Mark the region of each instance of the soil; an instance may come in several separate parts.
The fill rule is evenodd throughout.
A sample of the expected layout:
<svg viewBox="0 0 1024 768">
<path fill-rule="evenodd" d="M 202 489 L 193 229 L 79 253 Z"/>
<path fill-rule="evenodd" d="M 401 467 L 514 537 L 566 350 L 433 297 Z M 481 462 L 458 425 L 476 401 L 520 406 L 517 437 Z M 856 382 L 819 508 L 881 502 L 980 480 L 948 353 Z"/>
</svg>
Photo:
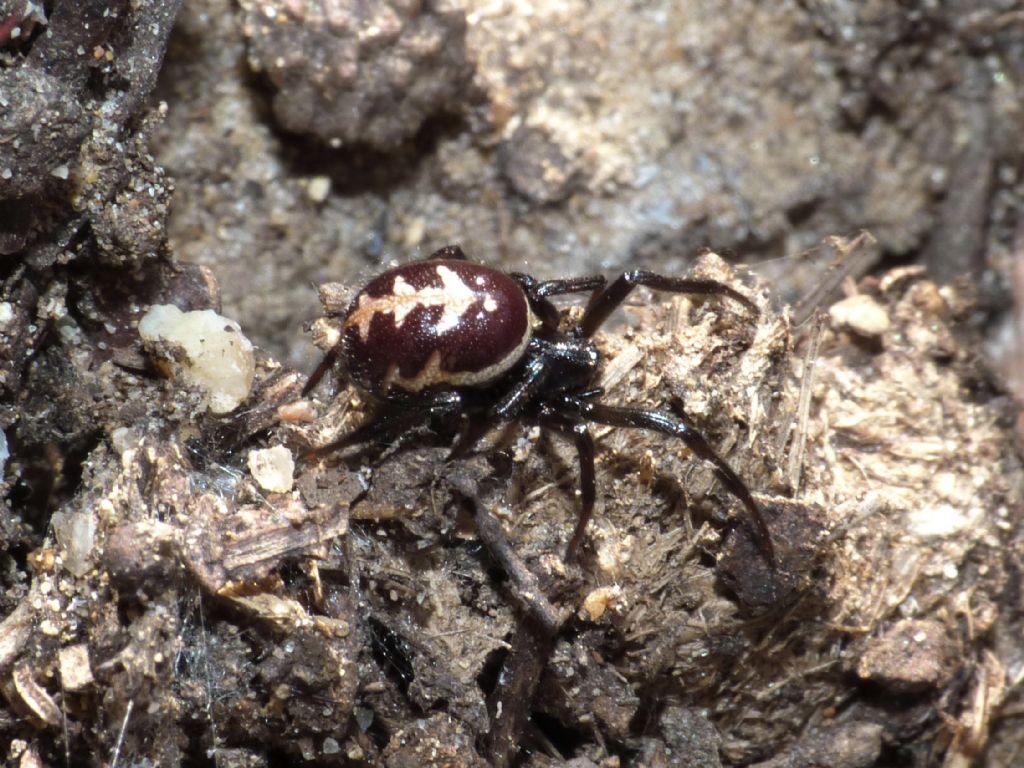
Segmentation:
<svg viewBox="0 0 1024 768">
<path fill-rule="evenodd" d="M 1024 7 L 1018 2 L 604 2 L 244 0 L 0 0 L 0 753 L 10 766 L 719 766 L 1016 766 L 1024 753 L 1022 573 L 1024 232 L 1021 132 L 1024 127 Z M 771 552 L 750 533 L 749 512 L 683 442 L 638 430 L 595 426 L 598 505 L 576 560 L 563 557 L 577 519 L 578 452 L 565 437 L 512 421 L 463 458 L 448 457 L 459 422 L 427 422 L 387 441 L 311 455 L 380 411 L 337 370 L 304 398 L 304 380 L 336 339 L 339 308 L 376 271 L 455 242 L 474 260 L 547 279 L 641 268 L 720 281 L 754 302 L 637 292 L 598 336 L 605 402 L 684 413 L 752 491 L 770 532 Z M 142 342 L 137 323 L 154 304 L 218 312 L 255 345 L 249 396 L 229 414 L 210 412 L 211 394 L 182 376 L 187 354 Z M 578 320 L 586 298 L 558 300 L 563 324 Z"/>
</svg>

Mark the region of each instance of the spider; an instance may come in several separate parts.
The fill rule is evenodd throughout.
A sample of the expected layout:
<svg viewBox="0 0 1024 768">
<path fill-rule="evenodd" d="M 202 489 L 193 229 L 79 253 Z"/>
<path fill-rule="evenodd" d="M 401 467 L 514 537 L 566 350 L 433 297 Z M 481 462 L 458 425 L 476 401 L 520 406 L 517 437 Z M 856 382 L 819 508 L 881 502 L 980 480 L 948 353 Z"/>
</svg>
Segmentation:
<svg viewBox="0 0 1024 768">
<path fill-rule="evenodd" d="M 375 415 L 340 439 L 309 451 L 314 457 L 397 433 L 436 418 L 468 416 L 468 425 L 451 449 L 453 457 L 466 453 L 490 428 L 515 419 L 563 434 L 574 442 L 580 467 L 580 507 L 576 526 L 567 546 L 566 561 L 574 559 L 592 514 L 596 498 L 595 449 L 589 423 L 648 430 L 682 440 L 697 456 L 709 463 L 724 486 L 743 503 L 750 532 L 769 564 L 775 559 L 767 524 L 746 485 L 685 416 L 647 408 L 611 406 L 599 401 L 603 391 L 596 383 L 603 359 L 591 338 L 637 285 L 661 291 L 727 297 L 756 314 L 755 304 L 731 287 L 713 280 L 675 278 L 640 270 L 627 271 L 609 283 L 603 275 L 541 281 L 527 274 L 505 272 L 468 260 L 458 246 L 448 245 L 426 259 L 391 268 L 365 284 L 343 314 L 341 338 L 312 373 L 302 392 L 307 395 L 340 358 L 346 375 L 376 403 Z M 561 327 L 561 314 L 549 297 L 588 292 L 592 295 L 579 321 L 565 331 Z"/>
</svg>

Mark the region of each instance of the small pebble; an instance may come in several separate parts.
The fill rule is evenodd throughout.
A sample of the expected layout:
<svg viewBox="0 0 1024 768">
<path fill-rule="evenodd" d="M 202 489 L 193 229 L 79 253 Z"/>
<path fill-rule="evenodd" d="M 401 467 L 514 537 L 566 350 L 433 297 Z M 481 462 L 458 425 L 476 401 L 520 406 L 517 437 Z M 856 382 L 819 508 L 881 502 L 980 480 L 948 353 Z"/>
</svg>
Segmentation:
<svg viewBox="0 0 1024 768">
<path fill-rule="evenodd" d="M 323 203 L 329 195 L 331 190 L 331 181 L 329 177 L 325 176 L 317 176 L 309 179 L 307 186 L 307 195 L 312 202 L 319 203 Z"/>
<path fill-rule="evenodd" d="M 138 327 L 141 338 L 153 346 L 160 343 L 177 348 L 181 354 L 169 354 L 158 349 L 172 377 L 178 375 L 207 392 L 209 409 L 215 413 L 227 413 L 238 407 L 249 395 L 255 372 L 255 359 L 251 342 L 243 335 L 238 324 L 210 310 L 183 312 L 173 305 L 153 305 L 140 321 Z"/>
<path fill-rule="evenodd" d="M 598 621 L 610 607 L 612 607 L 621 597 L 622 590 L 618 585 L 607 587 L 600 587 L 593 590 L 587 595 L 583 602 L 583 609 L 591 621 Z"/>
<path fill-rule="evenodd" d="M 310 423 L 316 420 L 316 414 L 310 401 L 306 399 L 302 399 L 293 402 L 280 405 L 277 409 L 277 415 L 279 420 L 286 423 Z"/>
<path fill-rule="evenodd" d="M 270 448 L 253 450 L 248 453 L 248 467 L 253 477 L 261 488 L 269 492 L 285 493 L 290 492 L 293 486 L 294 460 L 290 451 L 281 444 Z"/>
<path fill-rule="evenodd" d="M 847 329 L 857 334 L 869 338 L 879 337 L 890 328 L 890 321 L 887 311 L 873 298 L 864 294 L 859 294 L 842 300 L 832 305 L 828 311 L 832 322 L 835 327 Z"/>
<path fill-rule="evenodd" d="M 75 692 L 83 690 L 94 682 L 87 647 L 85 643 L 64 647 L 59 651 L 58 658 L 62 686 L 64 690 Z"/>
</svg>

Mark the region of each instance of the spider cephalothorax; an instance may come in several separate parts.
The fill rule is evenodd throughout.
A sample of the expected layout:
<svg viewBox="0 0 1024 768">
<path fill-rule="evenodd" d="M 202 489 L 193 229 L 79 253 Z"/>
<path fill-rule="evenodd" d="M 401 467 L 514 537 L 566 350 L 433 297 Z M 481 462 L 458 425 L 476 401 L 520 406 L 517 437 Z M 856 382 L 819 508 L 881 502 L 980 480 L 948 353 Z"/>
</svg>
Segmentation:
<svg viewBox="0 0 1024 768">
<path fill-rule="evenodd" d="M 603 276 L 540 281 L 526 274 L 505 272 L 466 260 L 458 246 L 447 246 L 423 261 L 407 263 L 382 273 L 361 289 L 344 313 L 340 339 L 308 381 L 303 394 L 308 393 L 339 358 L 346 375 L 380 405 L 375 416 L 339 440 L 314 450 L 317 455 L 393 433 L 433 417 L 468 416 L 468 425 L 453 451 L 461 454 L 498 423 L 519 420 L 558 432 L 574 440 L 580 463 L 581 506 L 577 525 L 567 547 L 567 558 L 574 557 L 592 513 L 596 496 L 593 440 L 587 424 L 594 423 L 649 430 L 681 439 L 697 456 L 710 463 L 720 480 L 744 505 L 750 530 L 768 561 L 774 560 L 768 528 L 746 485 L 685 416 L 644 408 L 610 406 L 599 401 L 603 391 L 596 385 L 602 358 L 591 337 L 638 284 L 660 291 L 729 297 L 756 314 L 756 305 L 733 288 L 713 280 L 673 278 L 638 270 L 625 272 L 609 284 Z M 561 316 L 549 297 L 590 291 L 591 297 L 578 323 L 567 329 L 559 327 Z"/>
</svg>

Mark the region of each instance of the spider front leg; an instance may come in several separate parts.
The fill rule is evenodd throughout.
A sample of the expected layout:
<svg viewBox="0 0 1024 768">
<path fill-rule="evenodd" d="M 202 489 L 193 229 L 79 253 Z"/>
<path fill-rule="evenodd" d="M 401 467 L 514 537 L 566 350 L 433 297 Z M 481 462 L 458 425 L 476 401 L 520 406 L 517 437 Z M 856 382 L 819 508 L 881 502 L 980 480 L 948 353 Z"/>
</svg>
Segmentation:
<svg viewBox="0 0 1024 768">
<path fill-rule="evenodd" d="M 528 274 L 514 272 L 509 275 L 518 282 L 526 294 L 533 312 L 549 330 L 557 331 L 560 323 L 560 314 L 557 308 L 547 297 L 553 296 L 592 291 L 602 288 L 607 283 L 603 275 L 544 281 L 540 281 Z"/>
<path fill-rule="evenodd" d="M 499 423 L 512 420 L 534 396 L 544 383 L 550 369 L 549 363 L 543 353 L 536 351 L 538 339 L 531 342 L 532 355 L 523 370 L 510 387 L 503 392 L 482 414 L 470 417 L 468 424 L 456 440 L 448 456 L 450 460 L 465 456 L 472 450 L 479 440 Z"/>
<path fill-rule="evenodd" d="M 533 397 L 543 385 L 550 370 L 550 364 L 544 352 L 545 343 L 536 338 L 531 341 L 528 353 L 528 360 L 523 369 L 513 381 L 512 385 L 498 394 L 497 399 L 487 406 L 477 409 L 477 413 L 471 416 L 465 428 L 456 440 L 448 456 L 449 460 L 465 456 L 472 450 L 479 440 L 499 423 L 512 420 Z"/>
<path fill-rule="evenodd" d="M 607 286 L 596 291 L 592 296 L 579 326 L 580 332 L 584 337 L 591 337 L 637 286 L 644 286 L 661 291 L 676 293 L 711 296 L 726 296 L 740 303 L 755 314 L 758 310 L 755 304 L 748 298 L 729 286 L 713 280 L 668 277 L 644 270 L 633 270 L 624 273 Z"/>
<path fill-rule="evenodd" d="M 565 339 L 550 341 L 535 337 L 531 341 L 526 355 L 527 361 L 510 386 L 498 393 L 497 398 L 479 417 L 471 420 L 466 430 L 453 447 L 450 458 L 465 455 L 486 432 L 500 422 L 513 420 L 522 413 L 542 390 L 563 391 L 564 386 L 575 386 L 571 381 L 562 385 L 550 386 L 549 376 L 561 364 L 566 364 L 576 371 L 585 371 L 584 377 L 590 379 L 599 362 L 598 353 L 592 345 L 580 345 L 577 340 Z"/>
<path fill-rule="evenodd" d="M 577 398 L 567 398 L 561 403 L 560 411 L 565 415 L 612 426 L 644 429 L 679 438 L 698 456 L 712 465 L 717 476 L 723 484 L 743 505 L 747 512 L 746 523 L 751 534 L 768 563 L 773 567 L 775 563 L 774 549 L 769 530 L 759 507 L 744 482 L 732 469 L 711 447 L 703 436 L 685 416 L 677 416 L 651 409 L 610 406 L 581 400 Z"/>
</svg>

